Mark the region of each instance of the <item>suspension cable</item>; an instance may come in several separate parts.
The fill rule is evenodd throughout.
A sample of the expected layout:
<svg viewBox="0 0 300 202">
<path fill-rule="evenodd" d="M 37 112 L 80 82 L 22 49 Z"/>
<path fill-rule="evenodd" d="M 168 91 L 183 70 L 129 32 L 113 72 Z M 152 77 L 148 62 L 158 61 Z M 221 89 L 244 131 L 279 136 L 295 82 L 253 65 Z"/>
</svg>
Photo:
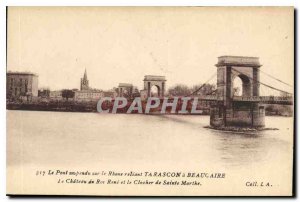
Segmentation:
<svg viewBox="0 0 300 202">
<path fill-rule="evenodd" d="M 293 87 L 293 86 L 277 78 L 276 78 L 269 74 L 261 70 L 259 71 L 270 77 L 271 78 L 272 78 L 282 83 L 291 87 Z"/>
<path fill-rule="evenodd" d="M 281 90 L 277 88 L 271 86 L 267 84 L 263 83 L 259 81 L 255 81 L 261 84 L 274 90 L 276 90 L 280 92 L 286 93 L 291 95 L 293 94 L 286 91 L 282 90 Z M 248 76 L 237 70 L 233 68 L 231 69 L 241 74 L 246 76 L 252 80 L 254 80 L 254 79 Z"/>
<path fill-rule="evenodd" d="M 196 93 L 202 89 L 207 83 L 215 77 L 217 73 L 215 72 L 208 80 L 197 89 L 195 91 L 185 97 L 190 96 Z"/>
</svg>

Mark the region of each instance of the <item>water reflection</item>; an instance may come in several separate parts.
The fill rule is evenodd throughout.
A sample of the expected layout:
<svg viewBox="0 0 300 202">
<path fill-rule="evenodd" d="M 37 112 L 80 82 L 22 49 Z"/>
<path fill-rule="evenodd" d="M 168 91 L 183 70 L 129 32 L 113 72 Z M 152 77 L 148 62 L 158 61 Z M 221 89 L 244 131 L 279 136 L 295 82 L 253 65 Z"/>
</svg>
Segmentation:
<svg viewBox="0 0 300 202">
<path fill-rule="evenodd" d="M 216 148 L 220 153 L 220 157 L 224 164 L 230 166 L 241 166 L 258 163 L 261 164 L 270 161 L 269 157 L 272 155 L 278 156 L 283 154 L 287 149 L 290 144 L 286 141 L 281 140 L 277 138 L 272 138 L 272 131 L 261 131 L 254 133 L 232 133 L 212 131 L 212 135 L 216 136 L 215 140 Z"/>
</svg>

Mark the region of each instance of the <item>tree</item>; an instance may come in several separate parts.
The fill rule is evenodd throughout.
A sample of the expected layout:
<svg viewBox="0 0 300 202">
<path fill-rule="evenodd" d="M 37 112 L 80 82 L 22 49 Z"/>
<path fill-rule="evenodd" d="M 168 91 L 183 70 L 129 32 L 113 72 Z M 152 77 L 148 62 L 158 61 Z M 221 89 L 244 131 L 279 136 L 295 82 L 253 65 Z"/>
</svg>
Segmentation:
<svg viewBox="0 0 300 202">
<path fill-rule="evenodd" d="M 240 88 L 238 87 L 234 87 L 233 90 L 233 96 L 240 96 Z"/>
<path fill-rule="evenodd" d="M 172 96 L 186 96 L 190 94 L 191 94 L 191 89 L 187 86 L 183 84 L 178 84 L 168 89 L 168 94 Z"/>
<path fill-rule="evenodd" d="M 139 97 L 140 97 L 140 92 L 136 86 L 133 86 L 132 98 Z"/>
<path fill-rule="evenodd" d="M 50 89 L 46 88 L 48 89 L 39 89 L 38 92 L 38 97 L 44 97 L 42 98 L 49 97 L 50 93 Z"/>
<path fill-rule="evenodd" d="M 266 114 L 277 115 L 289 116 L 293 116 L 293 107 L 291 106 L 282 105 L 272 104 L 267 104 L 265 108 Z"/>
<path fill-rule="evenodd" d="M 196 94 L 199 95 L 209 95 L 213 93 L 216 89 L 216 86 L 213 84 L 197 84 L 199 85 L 194 85 L 191 89 L 191 91 L 192 93 L 199 89 L 202 85 L 202 87 L 199 91 L 198 90 Z"/>
<path fill-rule="evenodd" d="M 63 90 L 62 91 L 62 97 L 67 99 L 67 102 L 69 98 L 74 98 L 75 94 L 75 92 L 71 90 L 65 89 Z"/>
</svg>

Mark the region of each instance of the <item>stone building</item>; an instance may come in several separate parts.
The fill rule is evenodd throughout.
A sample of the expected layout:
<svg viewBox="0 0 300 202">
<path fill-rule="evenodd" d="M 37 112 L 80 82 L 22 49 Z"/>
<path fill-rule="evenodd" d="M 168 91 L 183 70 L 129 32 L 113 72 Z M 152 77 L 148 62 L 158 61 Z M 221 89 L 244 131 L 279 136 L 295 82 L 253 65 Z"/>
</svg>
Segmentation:
<svg viewBox="0 0 300 202">
<path fill-rule="evenodd" d="M 117 90 L 119 98 L 120 97 L 131 97 L 131 96 L 133 92 L 133 85 L 128 83 L 119 83 Z"/>
<path fill-rule="evenodd" d="M 60 90 L 56 90 L 58 91 L 50 91 L 49 96 L 50 99 L 55 100 L 62 100 L 62 91 Z"/>
<path fill-rule="evenodd" d="M 89 89 L 91 90 L 87 90 L 75 91 L 74 99 L 77 101 L 89 101 L 98 100 L 103 97 L 104 97 L 104 95 L 103 91 L 94 89 Z"/>
<path fill-rule="evenodd" d="M 47 88 L 42 88 L 38 90 L 38 97 L 45 98 L 49 98 L 50 94 L 50 90 Z"/>
<path fill-rule="evenodd" d="M 37 97 L 38 95 L 38 75 L 28 72 L 7 72 L 7 84 L 6 86 L 7 98 L 11 98 L 32 97 Z"/>
<path fill-rule="evenodd" d="M 103 94 L 104 92 L 104 97 L 111 97 L 112 99 L 116 99 L 114 98 L 118 97 L 118 93 L 117 92 L 113 90 L 108 90 L 110 91 L 104 91 Z"/>
</svg>

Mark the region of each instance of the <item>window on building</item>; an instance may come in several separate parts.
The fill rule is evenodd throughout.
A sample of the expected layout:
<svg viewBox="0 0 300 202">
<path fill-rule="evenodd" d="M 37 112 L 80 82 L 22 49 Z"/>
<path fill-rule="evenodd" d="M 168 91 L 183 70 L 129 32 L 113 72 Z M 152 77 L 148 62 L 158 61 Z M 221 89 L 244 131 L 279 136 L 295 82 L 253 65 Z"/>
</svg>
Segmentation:
<svg viewBox="0 0 300 202">
<path fill-rule="evenodd" d="M 265 107 L 261 106 L 259 108 L 259 114 L 261 114 L 259 115 L 264 114 L 264 108 Z"/>
</svg>

